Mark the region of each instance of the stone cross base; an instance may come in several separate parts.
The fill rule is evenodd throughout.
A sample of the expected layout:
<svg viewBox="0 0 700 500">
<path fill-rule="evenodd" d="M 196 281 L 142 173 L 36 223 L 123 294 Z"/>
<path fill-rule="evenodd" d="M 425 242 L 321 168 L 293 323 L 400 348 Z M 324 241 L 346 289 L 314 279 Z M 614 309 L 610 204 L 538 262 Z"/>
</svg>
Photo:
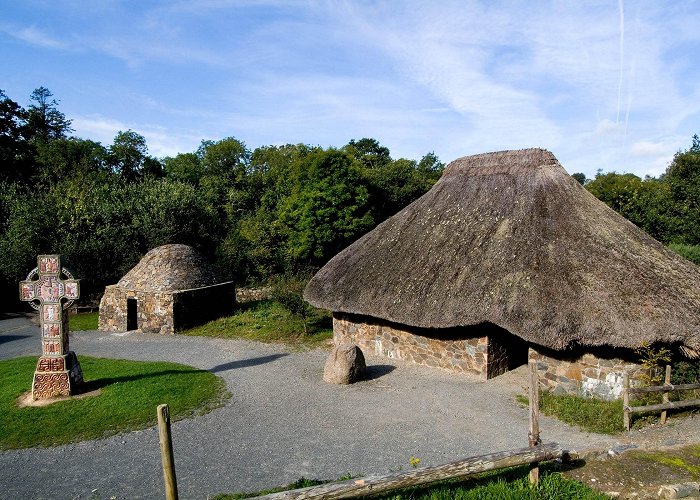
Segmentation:
<svg viewBox="0 0 700 500">
<path fill-rule="evenodd" d="M 79 389 L 83 382 L 83 376 L 81 368 L 76 355 L 72 350 L 67 355 L 44 355 L 39 358 L 34 376 L 32 387 L 32 396 L 33 400 L 47 399 L 59 396 L 69 396 L 75 394 Z"/>
</svg>

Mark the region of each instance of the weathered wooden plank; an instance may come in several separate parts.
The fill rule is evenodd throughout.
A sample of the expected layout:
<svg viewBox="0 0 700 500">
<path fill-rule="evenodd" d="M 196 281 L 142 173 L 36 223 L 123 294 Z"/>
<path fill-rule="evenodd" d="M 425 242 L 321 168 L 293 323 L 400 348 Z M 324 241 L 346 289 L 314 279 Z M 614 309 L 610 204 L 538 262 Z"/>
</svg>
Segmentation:
<svg viewBox="0 0 700 500">
<path fill-rule="evenodd" d="M 623 375 L 623 423 L 626 430 L 629 431 L 630 429 L 630 413 L 629 400 L 630 388 L 629 375 L 625 372 Z"/>
<path fill-rule="evenodd" d="M 693 383 L 689 384 L 669 384 L 661 386 L 657 386 L 629 388 L 629 394 L 637 394 L 659 392 L 669 391 L 676 390 L 689 390 L 700 389 L 700 383 Z"/>
<path fill-rule="evenodd" d="M 529 370 L 529 424 L 528 445 L 533 448 L 541 443 L 539 425 L 539 380 L 536 362 L 530 361 L 528 366 Z M 539 480 L 539 464 L 535 462 L 530 464 L 530 468 L 529 479 L 531 484 L 537 484 Z"/>
<path fill-rule="evenodd" d="M 665 376 L 664 385 L 671 385 L 671 365 L 666 365 L 665 372 Z M 670 391 L 666 390 L 663 392 L 662 401 L 664 404 L 669 402 L 669 392 Z M 661 414 L 661 424 L 665 424 L 667 419 L 667 412 L 665 409 Z"/>
<path fill-rule="evenodd" d="M 169 408 L 167 404 L 160 404 L 157 408 L 158 429 L 164 478 L 165 494 L 166 500 L 178 500 L 178 495 L 177 482 L 176 477 L 170 425 Z"/>
<path fill-rule="evenodd" d="M 700 406 L 700 399 L 696 399 L 692 400 L 685 400 L 659 404 L 642 406 L 625 406 L 628 412 L 633 413 L 646 412 L 650 412 L 674 409 L 678 409 L 696 406 Z"/>
<path fill-rule="evenodd" d="M 564 452 L 556 442 L 537 446 L 472 457 L 459 461 L 435 466 L 420 468 L 405 472 L 369 476 L 362 478 L 276 493 L 255 498 L 268 500 L 335 499 L 351 498 L 430 483 L 447 479 L 463 478 L 476 474 L 492 470 L 522 465 L 559 458 L 576 459 L 575 452 L 570 453 Z"/>
</svg>

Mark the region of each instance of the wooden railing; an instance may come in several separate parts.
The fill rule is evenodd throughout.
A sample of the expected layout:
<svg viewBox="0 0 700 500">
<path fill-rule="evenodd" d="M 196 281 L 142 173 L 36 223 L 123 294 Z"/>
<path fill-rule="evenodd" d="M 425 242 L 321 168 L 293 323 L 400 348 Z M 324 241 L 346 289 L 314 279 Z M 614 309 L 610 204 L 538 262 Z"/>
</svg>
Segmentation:
<svg viewBox="0 0 700 500">
<path fill-rule="evenodd" d="M 556 459 L 566 462 L 578 460 L 577 452 L 564 450 L 556 443 L 541 444 L 539 425 L 539 382 L 536 363 L 531 361 L 529 365 L 529 417 L 528 447 L 524 448 L 471 457 L 458 461 L 402 472 L 371 476 L 276 493 L 255 498 L 268 500 L 291 499 L 341 499 L 372 495 L 383 492 L 427 484 L 448 479 L 462 479 L 484 472 L 530 464 L 530 483 L 537 484 L 539 477 L 539 463 Z M 160 405 L 158 409 L 159 429 L 166 495 L 167 500 L 177 500 L 177 486 L 171 440 L 167 405 Z"/>
<path fill-rule="evenodd" d="M 674 385 L 670 383 L 671 377 L 671 366 L 667 364 L 666 369 L 664 385 L 660 386 L 640 387 L 631 388 L 628 373 L 624 373 L 623 384 L 623 423 L 628 432 L 630 429 L 630 418 L 632 413 L 651 412 L 661 412 L 661 424 L 665 423 L 667 416 L 667 410 L 680 409 L 700 406 L 700 399 L 694 399 L 675 401 L 669 401 L 669 392 L 674 391 L 700 389 L 700 383 L 684 384 L 678 384 Z M 630 395 L 637 394 L 655 393 L 653 392 L 662 392 L 662 403 L 658 404 L 635 406 L 630 406 Z"/>
<path fill-rule="evenodd" d="M 577 459 L 575 452 L 563 451 L 556 442 L 514 450 L 478 456 L 459 461 L 392 474 L 368 476 L 356 479 L 287 491 L 256 497 L 259 500 L 277 500 L 344 499 L 376 494 L 393 490 L 422 485 L 447 479 L 458 479 L 493 470 L 557 459 L 561 459 L 565 461 Z"/>
</svg>

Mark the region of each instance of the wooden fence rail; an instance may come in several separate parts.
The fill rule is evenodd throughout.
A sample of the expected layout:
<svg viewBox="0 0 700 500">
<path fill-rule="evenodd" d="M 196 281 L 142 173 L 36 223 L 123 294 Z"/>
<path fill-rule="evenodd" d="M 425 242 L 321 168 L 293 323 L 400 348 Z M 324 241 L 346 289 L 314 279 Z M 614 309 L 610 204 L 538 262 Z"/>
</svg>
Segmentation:
<svg viewBox="0 0 700 500">
<path fill-rule="evenodd" d="M 700 389 L 700 383 L 682 384 L 678 384 L 674 385 L 670 383 L 671 375 L 671 366 L 667 364 L 664 385 L 658 386 L 642 387 L 636 388 L 630 387 L 629 376 L 625 373 L 623 379 L 623 420 L 626 430 L 630 431 L 630 414 L 635 413 L 661 411 L 661 424 L 665 423 L 666 419 L 666 410 L 680 409 L 684 408 L 700 406 L 700 399 L 693 399 L 669 402 L 668 394 L 672 391 Z M 656 392 L 663 392 L 663 402 L 658 404 L 635 406 L 630 406 L 629 396 L 633 394 L 646 394 Z"/>
<path fill-rule="evenodd" d="M 402 472 L 383 475 L 374 475 L 356 479 L 270 494 L 254 498 L 261 500 L 344 499 L 375 494 L 392 490 L 421 485 L 447 479 L 464 478 L 487 471 L 557 459 L 566 461 L 578 459 L 576 453 L 562 450 L 558 444 L 550 443 L 514 450 L 478 456 L 454 462 Z"/>
</svg>

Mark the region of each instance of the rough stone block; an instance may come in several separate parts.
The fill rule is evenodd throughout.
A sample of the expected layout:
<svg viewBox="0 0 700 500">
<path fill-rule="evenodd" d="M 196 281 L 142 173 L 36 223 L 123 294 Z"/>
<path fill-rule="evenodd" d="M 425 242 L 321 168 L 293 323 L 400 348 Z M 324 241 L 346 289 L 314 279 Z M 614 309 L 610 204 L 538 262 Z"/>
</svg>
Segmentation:
<svg viewBox="0 0 700 500">
<path fill-rule="evenodd" d="M 325 364 L 323 378 L 325 382 L 336 384 L 350 384 L 363 379 L 366 372 L 366 365 L 363 353 L 359 347 L 353 344 L 346 343 L 333 348 L 330 353 Z"/>
</svg>

